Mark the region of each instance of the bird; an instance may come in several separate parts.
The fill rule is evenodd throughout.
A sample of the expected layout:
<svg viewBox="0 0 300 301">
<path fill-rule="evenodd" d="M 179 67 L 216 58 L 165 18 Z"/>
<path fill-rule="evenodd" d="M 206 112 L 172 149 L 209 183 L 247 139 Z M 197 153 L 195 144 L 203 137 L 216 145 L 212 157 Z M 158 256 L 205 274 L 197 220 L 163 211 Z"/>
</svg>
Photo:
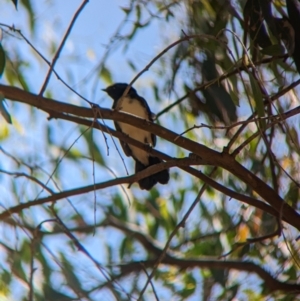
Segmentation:
<svg viewBox="0 0 300 301">
<path fill-rule="evenodd" d="M 122 97 L 129 84 L 124 83 L 116 83 L 102 90 L 106 92 L 113 100 L 112 109 L 131 114 L 149 121 L 153 121 L 153 115 L 145 99 L 139 95 L 133 87 L 130 87 L 127 94 L 123 97 Z M 135 160 L 135 173 L 143 170 L 150 166 L 163 162 L 160 158 L 150 155 L 148 152 L 137 147 L 129 144 L 119 139 L 121 145 L 126 156 L 131 157 Z M 144 130 L 131 125 L 116 121 L 114 122 L 116 130 L 121 132 L 136 140 L 152 147 L 155 147 L 156 143 L 156 136 L 153 134 Z M 156 183 L 167 184 L 170 178 L 168 168 L 159 172 L 142 179 L 138 181 L 140 188 L 144 190 L 150 190 Z"/>
</svg>

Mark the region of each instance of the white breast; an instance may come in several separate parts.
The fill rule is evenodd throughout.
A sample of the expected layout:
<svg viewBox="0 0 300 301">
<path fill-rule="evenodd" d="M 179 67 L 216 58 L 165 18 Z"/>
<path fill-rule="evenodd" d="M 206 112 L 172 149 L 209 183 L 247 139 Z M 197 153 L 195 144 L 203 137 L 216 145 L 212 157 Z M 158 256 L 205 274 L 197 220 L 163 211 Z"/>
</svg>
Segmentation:
<svg viewBox="0 0 300 301">
<path fill-rule="evenodd" d="M 138 100 L 132 99 L 128 97 L 124 97 L 122 100 L 117 102 L 116 110 L 125 112 L 139 117 L 144 119 L 149 120 L 148 113 L 146 109 Z M 132 138 L 148 145 L 153 146 L 153 142 L 152 140 L 151 133 L 140 129 L 140 128 L 135 127 L 124 123 L 118 122 L 122 132 L 126 134 Z M 135 158 L 145 165 L 149 165 L 149 159 L 148 161 L 149 154 L 146 152 L 136 147 L 129 145 L 130 148 L 134 157 Z"/>
</svg>

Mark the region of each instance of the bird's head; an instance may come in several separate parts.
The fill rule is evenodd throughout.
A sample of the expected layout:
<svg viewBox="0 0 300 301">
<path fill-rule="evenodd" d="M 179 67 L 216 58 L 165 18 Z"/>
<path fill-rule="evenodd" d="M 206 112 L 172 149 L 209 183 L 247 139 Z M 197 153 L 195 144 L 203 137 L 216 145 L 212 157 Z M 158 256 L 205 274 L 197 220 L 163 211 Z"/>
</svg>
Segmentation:
<svg viewBox="0 0 300 301">
<path fill-rule="evenodd" d="M 117 100 L 121 97 L 128 86 L 128 84 L 124 83 L 116 83 L 102 90 L 106 92 L 109 96 L 115 100 Z M 136 90 L 132 87 L 131 86 L 127 94 L 127 95 L 131 96 L 135 96 L 136 94 Z"/>
</svg>

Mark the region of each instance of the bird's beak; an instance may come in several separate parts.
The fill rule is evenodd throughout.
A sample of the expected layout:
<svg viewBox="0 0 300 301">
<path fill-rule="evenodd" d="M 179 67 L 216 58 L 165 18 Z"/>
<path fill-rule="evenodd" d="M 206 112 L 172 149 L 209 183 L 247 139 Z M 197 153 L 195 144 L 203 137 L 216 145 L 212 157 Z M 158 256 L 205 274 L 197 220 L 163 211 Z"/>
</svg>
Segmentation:
<svg viewBox="0 0 300 301">
<path fill-rule="evenodd" d="M 100 89 L 103 91 L 107 92 L 107 89 Z"/>
</svg>

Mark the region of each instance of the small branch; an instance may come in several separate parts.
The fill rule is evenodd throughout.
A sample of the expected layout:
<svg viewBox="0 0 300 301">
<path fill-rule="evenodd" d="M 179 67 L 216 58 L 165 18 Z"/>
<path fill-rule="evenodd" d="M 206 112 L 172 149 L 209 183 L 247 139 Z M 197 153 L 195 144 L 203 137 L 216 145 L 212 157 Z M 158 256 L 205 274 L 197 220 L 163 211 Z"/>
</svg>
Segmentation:
<svg viewBox="0 0 300 301">
<path fill-rule="evenodd" d="M 185 37 L 179 39 L 168 46 L 156 56 L 139 72 L 133 79 L 129 84 L 125 91 L 124 90 L 123 96 L 125 96 L 128 92 L 130 88 L 139 77 L 144 73 L 149 70 L 150 67 L 161 57 L 171 49 L 177 45 L 185 41 L 198 38 L 199 39 L 209 39 L 214 40 L 220 43 L 223 43 L 215 37 L 211 35 L 203 34 L 194 34 L 196 35 L 183 36 Z"/>
<path fill-rule="evenodd" d="M 232 225 L 227 228 L 220 231 L 212 232 L 213 233 L 202 234 L 195 237 L 190 237 L 186 238 L 182 241 L 177 244 L 178 245 L 172 246 L 172 250 L 178 249 L 183 245 L 191 243 L 197 243 L 197 242 L 206 240 L 211 238 L 220 236 L 221 234 L 225 234 L 233 230 L 238 227 L 241 223 L 242 222 L 242 218 L 240 218 L 240 219 L 236 224 Z"/>
<path fill-rule="evenodd" d="M 279 115 L 269 115 L 271 116 L 261 117 L 250 119 L 244 120 L 233 123 L 231 125 L 225 126 L 212 126 L 205 124 L 201 123 L 200 125 L 194 125 L 194 126 L 189 128 L 177 136 L 175 141 L 180 137 L 187 133 L 188 132 L 194 129 L 207 128 L 213 130 L 213 129 L 224 130 L 229 130 L 239 125 L 243 125 L 246 124 L 246 125 L 252 122 L 258 122 L 262 120 L 276 120 L 271 124 L 273 125 L 282 121 L 278 119 Z"/>
<path fill-rule="evenodd" d="M 74 15 L 72 20 L 69 26 L 61 43 L 53 59 L 46 77 L 43 85 L 40 91 L 39 95 L 43 95 L 49 81 L 51 74 L 59 56 L 70 33 L 74 25 L 77 18 L 83 9 L 84 7 L 88 2 L 88 0 L 84 0 Z"/>
<path fill-rule="evenodd" d="M 78 249 L 80 251 L 84 254 L 93 262 L 96 267 L 107 281 L 111 282 L 111 277 L 106 269 L 95 259 L 92 256 L 87 250 L 69 230 L 68 228 L 60 218 L 54 209 L 53 205 L 49 207 L 52 213 L 55 217 L 57 222 L 62 228 L 67 236 L 71 239 L 74 244 Z M 117 281 L 112 281 L 118 286 L 121 291 L 127 295 L 126 291 L 124 289 Z"/>
<path fill-rule="evenodd" d="M 1 26 L 5 27 L 14 32 L 17 32 L 22 38 L 42 59 L 50 68 L 51 66 L 51 64 L 47 59 L 26 37 L 22 32 L 20 29 L 16 29 L 14 26 L 10 26 L 6 24 L 0 23 L 0 27 Z M 58 80 L 62 82 L 67 88 L 78 96 L 85 101 L 90 104 L 92 103 L 79 93 L 73 88 L 64 80 L 63 80 L 53 67 L 52 71 L 56 76 Z"/>
<path fill-rule="evenodd" d="M 71 196 L 83 194 L 89 192 L 96 190 L 114 186 L 127 183 L 132 183 L 138 181 L 143 178 L 156 173 L 163 170 L 167 168 L 173 167 L 182 164 L 187 164 L 192 161 L 190 159 L 176 160 L 171 161 L 162 163 L 151 166 L 144 170 L 138 173 L 128 177 L 122 177 L 104 182 L 100 183 L 69 190 L 54 194 L 50 196 L 31 201 L 17 205 L 13 207 L 9 208 L 0 214 L 0 220 L 6 218 L 15 213 L 18 213 L 25 209 L 29 208 L 33 206 L 41 205 L 47 203 L 56 201 L 60 199 L 66 198 Z"/>
<path fill-rule="evenodd" d="M 67 149 L 61 158 L 60 157 L 52 173 L 49 175 L 48 180 L 47 180 L 45 185 L 46 185 L 51 181 L 49 180 L 53 180 L 53 176 L 58 168 L 59 166 L 59 165 L 66 156 L 73 146 L 74 145 L 76 144 L 80 137 L 84 135 L 84 133 L 88 131 L 91 128 L 89 127 L 83 131 L 71 144 Z M 39 199 L 38 198 L 42 193 L 44 189 L 43 187 L 40 192 L 37 195 L 35 199 Z"/>
<path fill-rule="evenodd" d="M 264 129 L 264 131 L 285 120 L 289 118 L 297 115 L 300 114 L 300 106 L 297 107 L 287 112 L 281 114 L 270 116 L 268 116 L 275 120 L 273 121 L 266 125 L 266 126 Z M 254 139 L 260 135 L 261 135 L 261 130 L 259 130 L 251 136 L 249 137 L 230 154 L 234 157 L 237 156 L 242 149 Z"/>
<path fill-rule="evenodd" d="M 277 291 L 284 291 L 293 293 L 300 292 L 300 284 L 296 284 L 279 281 L 267 272 L 260 266 L 248 261 L 228 260 L 218 260 L 214 258 L 204 258 L 200 260 L 186 260 L 181 258 L 175 257 L 171 254 L 167 252 L 166 256 L 163 256 L 160 262 L 162 264 L 168 264 L 172 266 L 176 266 L 182 269 L 187 269 L 197 267 L 203 268 L 226 269 L 233 269 L 246 272 L 255 273 L 265 282 L 264 286 L 268 288 L 270 292 Z M 160 249 L 157 243 L 150 237 L 142 232 L 139 227 L 121 221 L 110 215 L 107 219 L 107 225 L 117 228 L 126 234 L 132 236 L 136 239 L 148 250 L 159 258 L 164 254 L 164 250 Z M 119 279 L 133 272 L 139 272 L 145 268 L 151 268 L 157 264 L 157 260 L 147 260 L 149 261 L 131 262 L 120 266 L 121 270 L 121 274 L 113 278 Z M 250 243 L 261 241 L 262 239 L 271 238 L 275 232 L 264 237 L 249 239 Z M 148 276 L 148 281 L 150 281 L 152 277 Z"/>
<path fill-rule="evenodd" d="M 241 71 L 245 71 L 249 69 L 248 68 L 252 67 L 252 64 L 248 64 L 246 65 L 242 65 L 235 68 L 231 71 L 227 72 L 223 74 L 217 78 L 204 83 L 200 85 L 196 88 L 194 90 L 190 91 L 177 100 L 173 103 L 166 107 L 158 113 L 156 115 L 156 119 L 157 119 L 162 115 L 167 112 L 187 98 L 198 91 L 203 90 L 215 83 L 218 82 L 218 83 L 228 78 L 229 77 L 238 73 Z M 271 62 L 277 59 L 285 58 L 287 56 L 278 56 L 280 57 L 276 57 L 266 58 L 261 60 L 254 63 L 253 64 L 257 66 L 263 64 Z"/>
<path fill-rule="evenodd" d="M 254 273 L 258 275 L 264 282 L 264 287 L 270 292 L 281 291 L 296 294 L 300 292 L 300 284 L 286 282 L 282 282 L 273 277 L 273 276 L 260 266 L 250 261 L 232 260 L 217 260 L 213 258 L 193 259 L 182 259 L 175 257 L 169 257 L 162 260 L 161 264 L 165 264 L 173 266 L 176 266 L 180 269 L 189 269 L 197 267 L 199 268 L 218 269 L 223 269 L 236 270 L 250 273 Z M 151 268 L 155 264 L 156 260 L 148 260 L 144 261 L 131 262 L 127 264 L 120 265 L 122 277 L 123 277 L 133 272 L 140 272 L 143 267 Z"/>
<path fill-rule="evenodd" d="M 126 123 L 146 130 L 165 139 L 178 146 L 183 148 L 199 157 L 206 165 L 219 166 L 230 172 L 255 191 L 278 212 L 282 212 L 283 218 L 289 221 L 290 224 L 300 230 L 300 215 L 289 205 L 269 186 L 262 180 L 238 162 L 230 155 L 226 153 L 221 153 L 211 149 L 199 143 L 183 137 L 177 138 L 178 134 L 151 122 L 128 114 L 101 108 L 101 113 L 103 118 Z M 34 95 L 16 88 L 0 85 L 0 90 L 7 99 L 12 99 L 32 105 L 61 118 L 70 120 L 74 117 L 65 114 L 71 114 L 84 117 L 92 117 L 93 119 L 94 114 L 93 110 L 87 108 L 75 106 Z M 87 121 L 90 126 L 92 121 Z M 300 106 L 296 109 L 300 110 Z M 287 117 L 283 113 L 282 116 Z M 97 127 L 101 128 L 97 123 Z"/>
<path fill-rule="evenodd" d="M 273 232 L 269 234 L 263 236 L 252 238 L 247 238 L 245 242 L 239 242 L 235 243 L 233 247 L 230 251 L 225 254 L 222 255 L 218 258 L 224 258 L 228 256 L 234 252 L 236 250 L 246 245 L 249 245 L 258 242 L 264 241 L 264 240 L 273 238 L 276 236 L 280 236 L 282 230 L 281 221 L 278 217 L 277 222 L 278 224 L 277 229 Z"/>
<path fill-rule="evenodd" d="M 142 265 L 143 270 L 148 278 L 154 294 L 156 301 L 159 301 L 158 295 L 157 294 L 153 283 L 151 279 L 150 280 L 150 276 L 147 271 L 145 267 L 143 266 Z"/>
<path fill-rule="evenodd" d="M 42 187 L 45 190 L 51 194 L 53 194 L 54 193 L 52 189 L 48 188 L 49 187 L 41 182 L 41 181 L 34 177 L 22 172 L 11 172 L 4 170 L 0 169 L 0 173 L 2 173 L 13 176 L 17 178 L 18 177 L 24 177 L 36 183 Z"/>
<path fill-rule="evenodd" d="M 214 188 L 228 196 L 260 209 L 274 216 L 278 216 L 278 212 L 270 206 L 263 202 L 242 194 L 236 192 L 216 182 L 199 171 L 195 169 L 188 166 L 181 166 L 180 167 L 178 163 L 176 166 L 196 177 L 202 180 L 209 185 Z M 112 129 L 109 129 L 110 133 L 116 137 L 124 141 L 140 148 L 147 151 L 151 154 L 159 157 L 165 160 L 173 160 L 173 158 L 162 153 L 147 146 L 146 145 Z M 67 115 L 59 114 L 58 117 L 64 119 L 88 126 L 90 126 L 90 121 Z M 0 214 L 0 219 L 8 216 L 12 213 L 17 213 L 24 209 L 22 204 L 12 207 Z M 92 191 L 95 189 L 102 189 L 107 187 L 110 185 L 105 185 L 105 183 L 100 183 L 96 185 L 92 185 L 80 188 L 78 188 L 84 192 L 81 193 L 86 193 Z M 71 196 L 79 194 L 76 188 L 75 190 L 70 190 L 67 195 L 63 194 L 56 194 L 55 201 L 62 198 Z M 191 165 L 195 164 L 197 165 L 202 163 L 196 156 L 196 160 L 190 162 Z M 97 125 L 100 129 L 104 131 L 108 131 L 108 128 L 103 126 L 99 123 Z M 31 201 L 31 206 L 39 205 L 41 200 Z M 290 217 L 288 218 L 283 217 L 283 220 L 289 223 L 291 223 Z M 43 203 L 53 201 L 53 199 L 49 199 L 42 201 Z M 115 185 L 123 184 L 122 179 Z"/>
<path fill-rule="evenodd" d="M 189 208 L 180 222 L 179 222 L 171 233 L 160 255 L 156 261 L 153 267 L 153 269 L 139 295 L 138 301 L 142 299 L 143 295 L 146 290 L 149 283 L 152 279 L 159 265 L 162 261 L 166 255 L 168 249 L 173 238 L 177 233 L 180 228 L 185 226 L 185 224 L 192 211 L 193 211 L 195 207 L 199 202 L 200 198 L 205 191 L 208 185 L 205 182 L 205 185 L 204 183 L 199 191 L 199 192 L 194 201 Z M 216 172 L 217 168 L 215 166 L 211 172 L 210 171 L 210 176 L 211 176 Z"/>
<path fill-rule="evenodd" d="M 95 117 L 94 117 L 97 123 L 98 123 L 97 117 L 97 113 L 100 116 L 104 126 L 107 128 L 107 131 L 106 131 L 110 136 L 117 152 L 122 161 L 124 167 L 127 174 L 128 176 L 129 174 L 127 167 L 125 163 L 125 161 L 120 151 L 120 150 L 115 141 L 112 137 L 112 135 L 109 127 L 106 126 L 105 121 L 102 117 L 100 108 L 98 110 L 99 106 L 94 106 L 95 113 Z M 107 148 L 107 157 L 109 154 L 109 148 L 107 143 L 107 139 L 105 135 L 104 134 L 105 131 L 103 130 L 101 131 L 105 139 L 105 141 Z"/>
<path fill-rule="evenodd" d="M 153 239 L 150 235 L 144 232 L 141 228 L 134 224 L 132 224 L 122 221 L 111 215 L 107 215 L 107 217 L 104 223 L 104 225 L 113 227 L 121 231 L 126 235 L 135 238 L 147 251 L 152 253 L 153 255 L 158 256 L 162 253 L 162 249 L 159 243 Z"/>
<path fill-rule="evenodd" d="M 65 232 L 62 228 L 55 228 L 51 229 L 51 231 L 52 232 L 48 231 L 41 230 L 42 224 L 50 222 L 56 222 L 56 219 L 48 219 L 43 221 L 36 227 L 31 226 L 27 224 L 23 224 L 14 220 L 14 219 L 9 218 L 2 221 L 14 227 L 18 227 L 23 228 L 31 232 L 32 233 L 38 229 L 39 238 L 40 237 L 47 235 L 55 235 L 60 234 Z M 82 226 L 78 226 L 70 228 L 68 228 L 70 232 L 74 232 L 88 234 L 93 233 L 94 229 L 99 227 L 103 227 L 104 226 L 104 222 L 99 222 L 101 223 L 95 224 Z"/>
<path fill-rule="evenodd" d="M 264 105 L 270 104 L 271 101 L 274 101 L 278 99 L 282 96 L 289 92 L 289 91 L 293 89 L 300 84 L 300 79 L 299 79 L 288 86 L 282 89 L 274 95 L 266 100 L 264 101 Z M 229 150 L 245 128 L 247 124 L 243 124 L 234 135 L 232 139 L 230 141 L 227 147 Z M 254 113 L 247 119 L 249 120 L 255 117 L 256 113 Z M 287 114 L 285 113 L 283 114 L 281 114 L 281 116 Z"/>
</svg>

